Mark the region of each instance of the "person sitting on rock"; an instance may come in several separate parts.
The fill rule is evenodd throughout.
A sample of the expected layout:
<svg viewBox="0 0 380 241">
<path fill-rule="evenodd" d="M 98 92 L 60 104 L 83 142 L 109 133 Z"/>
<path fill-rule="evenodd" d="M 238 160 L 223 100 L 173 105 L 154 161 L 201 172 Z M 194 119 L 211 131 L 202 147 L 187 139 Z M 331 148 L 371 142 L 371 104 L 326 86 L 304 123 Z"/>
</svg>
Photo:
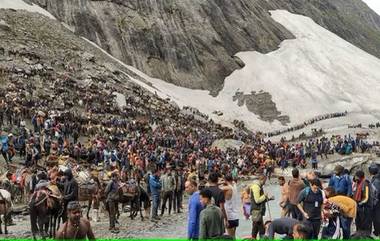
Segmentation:
<svg viewBox="0 0 380 241">
<path fill-rule="evenodd" d="M 56 236 L 56 240 L 84 240 L 87 238 L 90 240 L 95 240 L 95 236 L 92 230 L 90 222 L 86 219 L 81 216 L 81 204 L 77 201 L 72 201 L 68 203 L 67 212 L 68 220 L 62 224 L 58 231 Z"/>
</svg>

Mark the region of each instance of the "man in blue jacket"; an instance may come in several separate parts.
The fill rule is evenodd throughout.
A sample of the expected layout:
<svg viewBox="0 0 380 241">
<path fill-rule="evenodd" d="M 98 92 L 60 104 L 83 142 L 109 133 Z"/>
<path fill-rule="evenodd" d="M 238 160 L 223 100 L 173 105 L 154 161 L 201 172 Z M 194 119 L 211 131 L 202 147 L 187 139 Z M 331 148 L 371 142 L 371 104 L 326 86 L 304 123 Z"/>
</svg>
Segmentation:
<svg viewBox="0 0 380 241">
<path fill-rule="evenodd" d="M 7 166 L 8 166 L 8 160 L 9 162 L 8 155 L 8 151 L 9 147 L 8 142 L 9 140 L 7 135 L 2 136 L 1 134 L 2 134 L 0 130 L 0 148 L 1 146 L 0 150 L 3 157 L 5 161 Z"/>
<path fill-rule="evenodd" d="M 200 195 L 197 187 L 197 183 L 193 180 L 189 181 L 186 181 L 185 185 L 185 189 L 188 194 L 191 195 L 189 201 L 189 206 L 188 211 L 189 215 L 188 220 L 188 239 L 191 240 L 196 240 L 199 238 L 200 218 L 200 213 L 202 209 L 202 205 L 200 201 Z"/>
<path fill-rule="evenodd" d="M 335 173 L 331 178 L 329 182 L 329 187 L 333 187 L 338 195 L 351 196 L 352 196 L 352 182 L 350 178 L 347 174 L 344 174 L 344 167 L 340 165 L 337 165 L 335 168 Z"/>
<path fill-rule="evenodd" d="M 149 180 L 149 185 L 152 198 L 152 204 L 153 202 L 152 209 L 152 213 L 151 220 L 153 221 L 160 220 L 160 218 L 158 216 L 158 209 L 160 202 L 161 183 L 160 182 L 160 170 L 158 169 L 156 169 L 153 175 L 150 175 Z"/>
</svg>

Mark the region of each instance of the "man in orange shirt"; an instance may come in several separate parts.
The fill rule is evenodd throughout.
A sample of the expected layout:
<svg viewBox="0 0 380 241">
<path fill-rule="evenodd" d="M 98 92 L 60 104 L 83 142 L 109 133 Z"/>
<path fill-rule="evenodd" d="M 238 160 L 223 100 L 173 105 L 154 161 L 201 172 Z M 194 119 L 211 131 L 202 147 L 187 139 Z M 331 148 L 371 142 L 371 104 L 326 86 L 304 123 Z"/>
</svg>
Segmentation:
<svg viewBox="0 0 380 241">
<path fill-rule="evenodd" d="M 340 219 L 340 223 L 342 228 L 343 234 L 343 239 L 350 239 L 351 233 L 351 225 L 354 218 L 356 218 L 357 209 L 357 205 L 356 201 L 349 197 L 342 195 L 336 195 L 335 189 L 332 187 L 327 187 L 325 190 L 327 201 L 336 205 L 340 208 L 341 212 Z"/>
</svg>

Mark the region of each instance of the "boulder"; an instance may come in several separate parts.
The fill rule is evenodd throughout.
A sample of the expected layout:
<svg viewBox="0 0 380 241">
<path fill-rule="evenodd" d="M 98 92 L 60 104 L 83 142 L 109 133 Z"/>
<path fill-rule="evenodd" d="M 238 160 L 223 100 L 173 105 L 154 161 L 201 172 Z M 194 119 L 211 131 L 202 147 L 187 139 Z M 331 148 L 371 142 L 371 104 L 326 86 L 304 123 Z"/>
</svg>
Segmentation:
<svg viewBox="0 0 380 241">
<path fill-rule="evenodd" d="M 84 54 L 83 52 L 82 58 L 86 60 L 87 61 L 91 62 L 95 62 L 95 57 L 94 55 L 87 52 L 85 52 Z"/>
<path fill-rule="evenodd" d="M 0 29 L 6 31 L 10 31 L 11 29 L 10 25 L 8 25 L 8 23 L 1 19 L 0 22 Z"/>
<path fill-rule="evenodd" d="M 214 143 L 212 144 L 212 148 L 218 147 L 216 148 L 220 149 L 224 151 L 228 149 L 229 148 L 236 149 L 240 149 L 240 147 L 244 145 L 244 142 L 236 140 L 230 139 L 221 139 L 214 141 Z"/>
<path fill-rule="evenodd" d="M 321 178 L 322 177 L 329 177 L 333 175 L 334 174 L 334 170 L 337 165 L 342 165 L 344 168 L 349 170 L 352 175 L 355 174 L 356 171 L 360 169 L 364 171 L 364 172 L 368 174 L 368 168 L 372 163 L 376 163 L 372 154 L 354 154 L 349 156 L 336 159 L 324 165 L 320 173 Z"/>
</svg>

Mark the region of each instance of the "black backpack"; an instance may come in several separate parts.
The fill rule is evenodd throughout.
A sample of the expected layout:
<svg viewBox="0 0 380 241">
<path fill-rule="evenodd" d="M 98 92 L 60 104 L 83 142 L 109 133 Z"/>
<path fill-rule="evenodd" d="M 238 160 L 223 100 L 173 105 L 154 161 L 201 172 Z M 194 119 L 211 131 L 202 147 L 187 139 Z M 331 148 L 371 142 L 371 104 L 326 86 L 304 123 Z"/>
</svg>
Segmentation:
<svg viewBox="0 0 380 241">
<path fill-rule="evenodd" d="M 380 190 L 377 189 L 375 185 L 371 182 L 367 180 L 366 182 L 367 182 L 369 188 L 369 192 L 368 205 L 372 208 L 376 207 L 378 205 L 379 201 Z"/>
</svg>

